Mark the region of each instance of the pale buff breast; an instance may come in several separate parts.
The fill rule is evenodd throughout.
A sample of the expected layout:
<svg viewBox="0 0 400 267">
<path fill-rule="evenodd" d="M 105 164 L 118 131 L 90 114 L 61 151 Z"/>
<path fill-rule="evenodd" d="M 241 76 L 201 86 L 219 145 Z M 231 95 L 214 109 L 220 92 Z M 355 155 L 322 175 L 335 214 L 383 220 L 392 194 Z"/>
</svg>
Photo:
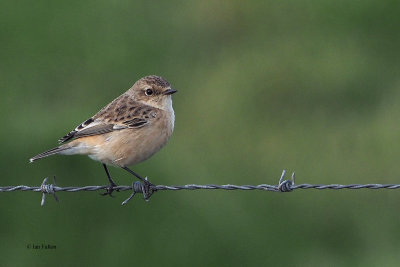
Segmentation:
<svg viewBox="0 0 400 267">
<path fill-rule="evenodd" d="M 86 154 L 93 159 L 109 165 L 114 165 L 122 167 L 133 165 L 143 161 L 147 159 L 162 148 L 167 142 L 172 133 L 174 126 L 174 114 L 172 109 L 172 112 L 164 111 L 159 114 L 157 114 L 158 118 L 147 125 L 136 129 L 126 129 L 114 131 L 106 134 L 96 136 L 84 137 L 74 141 L 76 148 L 80 150 L 80 154 Z"/>
</svg>

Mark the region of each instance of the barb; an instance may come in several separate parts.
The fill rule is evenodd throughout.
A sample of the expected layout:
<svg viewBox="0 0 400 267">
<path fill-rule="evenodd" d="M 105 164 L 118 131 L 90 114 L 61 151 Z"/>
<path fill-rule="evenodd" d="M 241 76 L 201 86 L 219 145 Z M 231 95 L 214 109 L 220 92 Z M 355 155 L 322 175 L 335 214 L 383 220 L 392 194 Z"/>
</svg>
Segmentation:
<svg viewBox="0 0 400 267">
<path fill-rule="evenodd" d="M 290 192 L 299 189 L 314 189 L 323 190 L 330 189 L 334 190 L 349 189 L 400 189 L 400 184 L 350 184 L 346 185 L 336 184 L 295 184 L 295 173 L 293 172 L 290 180 L 285 180 L 286 171 L 284 169 L 277 185 L 259 184 L 261 185 L 233 185 L 229 184 L 225 185 L 208 184 L 204 185 L 191 184 L 183 185 L 154 185 L 150 183 L 146 177 L 144 182 L 135 182 L 129 186 L 117 186 L 113 188 L 117 192 L 130 190 L 133 193 L 120 205 L 125 205 L 132 199 L 135 194 L 140 193 L 142 194 L 147 202 L 154 192 L 169 190 L 173 191 L 186 190 L 257 190 L 279 192 Z M 60 187 L 56 185 L 56 181 L 54 176 L 54 184 L 47 184 L 48 178 L 45 178 L 40 186 L 32 187 L 23 185 L 17 186 L 10 186 L 0 187 L 0 192 L 27 191 L 41 192 L 42 196 L 41 205 L 43 206 L 45 202 L 46 194 L 52 194 L 57 202 L 59 201 L 55 193 L 61 192 L 97 191 L 107 189 L 109 185 L 97 186 L 69 187 Z"/>
<path fill-rule="evenodd" d="M 55 193 L 54 186 L 56 186 L 56 177 L 54 176 L 53 178 L 54 184 L 55 185 L 51 184 L 48 185 L 47 182 L 48 178 L 46 177 L 43 181 L 40 188 L 41 188 L 42 195 L 41 206 L 44 206 L 46 197 L 46 194 L 52 194 L 57 202 L 59 202 L 59 201 Z"/>
</svg>

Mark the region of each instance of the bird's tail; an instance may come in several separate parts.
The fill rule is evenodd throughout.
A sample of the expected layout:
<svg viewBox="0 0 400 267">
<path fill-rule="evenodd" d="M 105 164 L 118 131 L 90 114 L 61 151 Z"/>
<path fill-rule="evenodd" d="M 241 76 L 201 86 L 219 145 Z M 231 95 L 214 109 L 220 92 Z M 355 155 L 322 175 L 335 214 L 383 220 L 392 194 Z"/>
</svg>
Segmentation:
<svg viewBox="0 0 400 267">
<path fill-rule="evenodd" d="M 41 153 L 31 158 L 30 159 L 30 163 L 34 162 L 35 161 L 52 155 L 59 154 L 59 153 L 64 151 L 71 148 L 70 147 L 65 145 L 64 145 L 57 147 Z"/>
</svg>

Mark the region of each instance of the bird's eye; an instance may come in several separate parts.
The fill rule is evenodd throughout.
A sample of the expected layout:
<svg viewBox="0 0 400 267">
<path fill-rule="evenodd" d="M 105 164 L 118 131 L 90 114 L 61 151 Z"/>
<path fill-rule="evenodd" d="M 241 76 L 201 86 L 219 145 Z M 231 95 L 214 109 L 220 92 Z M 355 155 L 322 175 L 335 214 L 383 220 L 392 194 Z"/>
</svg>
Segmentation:
<svg viewBox="0 0 400 267">
<path fill-rule="evenodd" d="M 151 89 L 146 89 L 145 92 L 146 95 L 149 96 L 153 94 L 153 90 Z"/>
</svg>

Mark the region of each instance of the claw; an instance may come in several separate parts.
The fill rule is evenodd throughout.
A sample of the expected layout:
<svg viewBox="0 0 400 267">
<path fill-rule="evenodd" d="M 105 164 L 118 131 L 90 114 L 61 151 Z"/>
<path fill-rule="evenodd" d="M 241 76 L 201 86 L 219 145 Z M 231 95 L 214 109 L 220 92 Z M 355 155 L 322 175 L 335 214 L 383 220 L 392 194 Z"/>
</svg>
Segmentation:
<svg viewBox="0 0 400 267">
<path fill-rule="evenodd" d="M 136 193 L 142 193 L 145 200 L 145 201 L 149 201 L 149 199 L 154 192 L 157 190 L 150 187 L 154 186 L 154 185 L 148 181 L 147 177 L 143 179 L 143 183 L 138 181 L 132 183 L 132 192 L 130 196 L 124 201 L 123 201 L 121 205 L 125 205 L 126 204 L 134 197 Z"/>
<path fill-rule="evenodd" d="M 109 186 L 106 189 L 105 187 L 106 192 L 100 194 L 103 196 L 109 195 L 111 197 L 115 197 L 112 194 L 113 191 L 115 191 L 119 192 L 119 189 L 113 189 L 118 186 L 113 182 L 111 182 Z"/>
</svg>

